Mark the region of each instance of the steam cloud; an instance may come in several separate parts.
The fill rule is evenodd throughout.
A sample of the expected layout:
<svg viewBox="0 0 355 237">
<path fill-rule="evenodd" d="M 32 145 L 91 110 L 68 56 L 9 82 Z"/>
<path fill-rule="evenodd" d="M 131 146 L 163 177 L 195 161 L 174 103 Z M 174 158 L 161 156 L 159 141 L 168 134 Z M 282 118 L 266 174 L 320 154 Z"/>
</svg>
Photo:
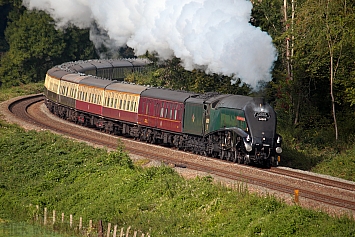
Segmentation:
<svg viewBox="0 0 355 237">
<path fill-rule="evenodd" d="M 134 49 L 135 55 L 143 55 L 146 51 L 157 52 L 162 59 L 168 59 L 174 56 L 180 58 L 185 69 L 190 70 L 196 68 L 205 69 L 207 73 L 217 73 L 229 76 L 233 74 L 238 78 L 254 87 L 259 80 L 267 81 L 271 80 L 271 70 L 277 57 L 276 51 L 268 34 L 253 26 L 249 22 L 251 14 L 252 3 L 245 0 L 225 0 L 221 1 L 209 0 L 92 0 L 23 0 L 23 5 L 30 9 L 44 10 L 50 14 L 56 21 L 57 26 L 65 28 L 70 23 L 82 28 L 89 28 L 96 24 L 97 30 L 92 32 L 91 41 L 111 42 L 112 46 L 119 47 L 127 45 Z M 99 32 L 106 32 L 109 40 L 105 39 Z"/>
</svg>

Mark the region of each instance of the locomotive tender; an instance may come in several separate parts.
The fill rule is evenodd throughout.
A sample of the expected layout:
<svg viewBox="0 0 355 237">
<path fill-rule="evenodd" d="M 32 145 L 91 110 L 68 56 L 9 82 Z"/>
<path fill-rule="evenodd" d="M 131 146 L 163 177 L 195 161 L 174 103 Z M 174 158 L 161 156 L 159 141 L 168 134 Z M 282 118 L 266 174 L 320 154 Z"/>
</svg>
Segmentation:
<svg viewBox="0 0 355 237">
<path fill-rule="evenodd" d="M 126 83 L 122 81 L 126 72 L 133 71 L 141 71 L 147 61 L 138 59 L 134 60 L 119 59 L 121 60 L 96 60 L 72 62 L 63 64 L 48 70 L 45 81 L 45 87 L 46 105 L 51 112 L 60 117 L 77 123 L 86 126 L 94 127 L 111 134 L 131 136 L 136 139 L 147 142 L 161 144 L 207 156 L 217 157 L 223 159 L 244 164 L 258 164 L 268 167 L 277 165 L 280 159 L 281 147 L 281 136 L 276 133 L 276 114 L 271 106 L 262 99 L 238 95 L 210 93 L 202 94 L 151 87 Z"/>
</svg>

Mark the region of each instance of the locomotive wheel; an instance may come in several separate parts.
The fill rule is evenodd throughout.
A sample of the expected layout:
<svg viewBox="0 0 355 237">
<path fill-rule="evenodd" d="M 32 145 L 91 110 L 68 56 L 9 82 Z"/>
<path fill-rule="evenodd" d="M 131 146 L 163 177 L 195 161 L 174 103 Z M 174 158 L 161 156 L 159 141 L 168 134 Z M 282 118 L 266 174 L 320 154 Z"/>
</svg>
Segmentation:
<svg viewBox="0 0 355 237">
<path fill-rule="evenodd" d="M 237 155 L 237 151 L 234 151 L 234 153 L 233 162 L 236 163 L 237 161 L 237 157 L 238 159 Z"/>
<path fill-rule="evenodd" d="M 263 166 L 266 168 L 271 168 L 271 160 L 269 159 L 267 159 L 263 161 Z"/>
<path fill-rule="evenodd" d="M 246 156 L 244 156 L 244 164 L 247 165 L 250 163 L 250 158 Z"/>
<path fill-rule="evenodd" d="M 226 151 L 222 150 L 220 155 L 220 159 L 223 160 L 225 159 L 225 152 Z"/>
</svg>

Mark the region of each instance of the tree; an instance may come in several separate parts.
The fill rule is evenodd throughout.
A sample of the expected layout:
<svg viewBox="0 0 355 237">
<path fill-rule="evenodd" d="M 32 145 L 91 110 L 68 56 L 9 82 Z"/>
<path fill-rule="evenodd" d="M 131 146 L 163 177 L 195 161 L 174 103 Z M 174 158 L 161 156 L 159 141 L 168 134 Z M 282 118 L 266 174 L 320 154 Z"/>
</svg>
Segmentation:
<svg viewBox="0 0 355 237">
<path fill-rule="evenodd" d="M 79 29 L 73 26 L 69 27 L 64 30 L 59 30 L 55 29 L 54 21 L 49 15 L 42 11 L 28 11 L 20 5 L 16 7 L 17 1 L 13 1 L 12 10 L 8 15 L 8 25 L 5 32 L 5 38 L 8 45 L 8 51 L 2 56 L 0 67 L 0 86 L 11 86 L 44 80 L 47 70 L 55 65 L 70 61 L 98 58 L 93 44 L 89 39 L 89 29 Z"/>
<path fill-rule="evenodd" d="M 352 29 L 349 23 L 349 16 L 352 15 L 353 7 L 347 4 L 347 0 L 308 0 L 298 11 L 297 24 L 295 24 L 295 35 L 296 39 L 295 48 L 295 59 L 297 70 L 298 85 L 302 85 L 305 87 L 303 96 L 310 100 L 315 107 L 323 114 L 331 114 L 333 121 L 336 141 L 338 138 L 338 128 L 336 116 L 336 108 L 344 103 L 344 97 L 340 95 L 345 92 L 341 86 L 343 80 L 347 80 L 348 68 L 348 64 L 345 59 L 349 54 L 343 50 L 345 45 L 354 44 L 354 42 L 349 42 L 348 33 Z M 331 102 L 324 104 L 324 98 Z M 308 106 L 306 103 L 302 106 Z"/>
<path fill-rule="evenodd" d="M 25 11 L 24 14 L 19 17 L 19 19 L 10 23 L 5 33 L 6 39 L 10 46 L 10 50 L 5 56 L 2 61 L 0 71 L 0 77 L 3 78 L 3 83 L 6 85 L 14 85 L 31 82 L 31 81 L 36 82 L 42 80 L 45 76 L 46 69 L 59 61 L 65 47 L 62 34 L 55 29 L 53 25 L 53 21 L 48 15 L 43 12 L 33 12 Z"/>
</svg>

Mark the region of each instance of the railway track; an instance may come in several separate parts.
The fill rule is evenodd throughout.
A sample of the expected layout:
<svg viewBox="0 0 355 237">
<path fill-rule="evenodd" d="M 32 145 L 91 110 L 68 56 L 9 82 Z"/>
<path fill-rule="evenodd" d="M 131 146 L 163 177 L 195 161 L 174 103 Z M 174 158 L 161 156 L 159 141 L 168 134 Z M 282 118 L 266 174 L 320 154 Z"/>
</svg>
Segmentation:
<svg viewBox="0 0 355 237">
<path fill-rule="evenodd" d="M 144 143 L 125 138 L 120 138 L 123 142 L 128 152 L 143 157 L 163 162 L 171 165 L 179 169 L 184 168 L 191 170 L 199 171 L 217 178 L 226 180 L 232 183 L 244 183 L 250 186 L 260 187 L 274 193 L 283 193 L 285 198 L 293 199 L 294 191 L 299 190 L 299 200 L 300 204 L 310 203 L 312 207 L 319 208 L 325 211 L 328 209 L 335 210 L 334 213 L 340 212 L 355 215 L 355 184 L 351 182 L 324 176 L 317 175 L 312 173 L 282 168 L 262 169 L 208 158 L 159 146 Z M 30 129 L 34 127 L 38 129 L 50 130 L 66 136 L 93 144 L 106 147 L 112 149 L 116 149 L 118 144 L 118 137 L 103 133 L 62 120 L 49 113 L 46 109 L 43 103 L 44 96 L 40 95 L 33 96 L 25 97 L 11 101 L 0 108 L 4 110 L 4 114 L 8 113 L 8 119 Z"/>
</svg>

